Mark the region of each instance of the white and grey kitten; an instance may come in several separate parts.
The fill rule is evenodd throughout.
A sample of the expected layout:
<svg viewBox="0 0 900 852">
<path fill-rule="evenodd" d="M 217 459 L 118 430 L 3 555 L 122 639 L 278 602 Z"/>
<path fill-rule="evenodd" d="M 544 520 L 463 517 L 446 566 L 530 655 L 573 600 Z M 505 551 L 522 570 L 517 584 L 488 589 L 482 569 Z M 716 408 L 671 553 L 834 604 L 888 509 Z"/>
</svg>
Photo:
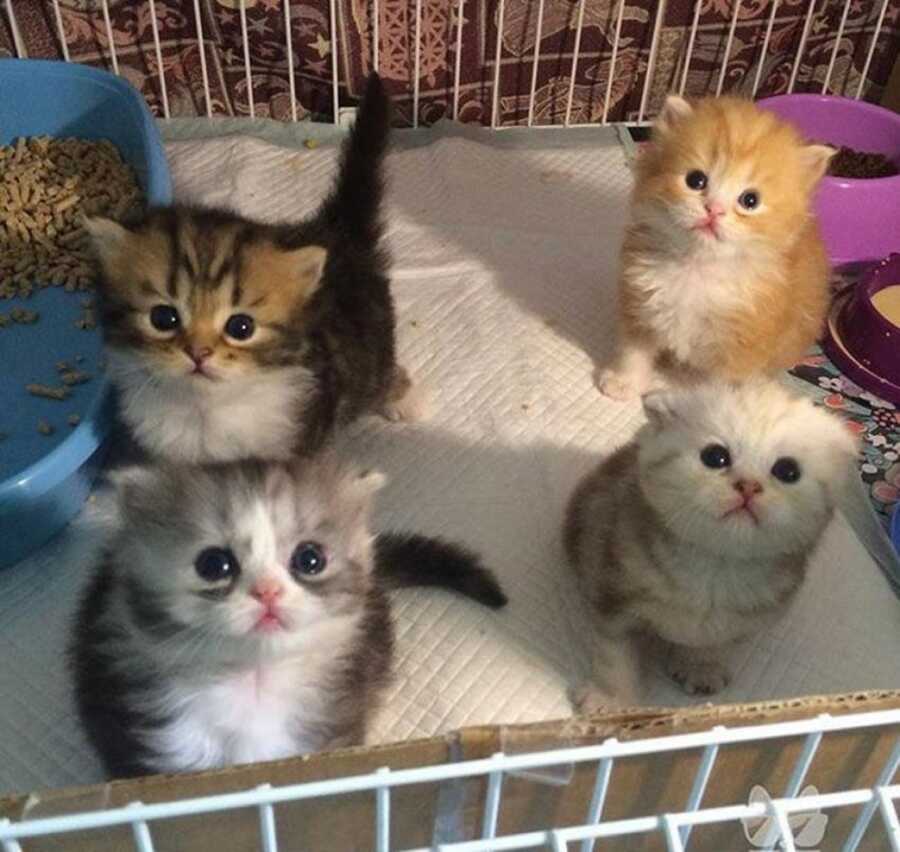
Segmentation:
<svg viewBox="0 0 900 852">
<path fill-rule="evenodd" d="M 592 681 L 575 692 L 575 703 L 584 713 L 638 702 L 639 634 L 652 637 L 663 650 L 668 672 L 689 694 L 710 694 L 724 687 L 730 678 L 723 658 L 729 644 L 765 629 L 768 619 L 781 615 L 803 582 L 810 556 L 831 517 L 856 453 L 856 442 L 840 420 L 772 382 L 756 381 L 739 386 L 715 384 L 680 393 L 650 394 L 643 401 L 649 422 L 632 442 L 612 455 L 578 485 L 569 504 L 564 531 L 565 547 L 597 618 Z"/>
<path fill-rule="evenodd" d="M 454 589 L 492 608 L 507 602 L 495 579 L 470 552 L 438 539 L 398 535 L 371 536 L 368 524 L 372 494 L 383 482 L 380 473 L 358 474 L 327 456 L 288 465 L 247 462 L 182 470 L 176 467 L 130 469 L 118 477 L 123 526 L 98 567 L 80 609 L 71 648 L 78 708 L 88 736 L 112 777 L 205 769 L 279 758 L 364 742 L 368 720 L 391 674 L 394 633 L 386 589 L 404 585 L 435 585 Z"/>
</svg>

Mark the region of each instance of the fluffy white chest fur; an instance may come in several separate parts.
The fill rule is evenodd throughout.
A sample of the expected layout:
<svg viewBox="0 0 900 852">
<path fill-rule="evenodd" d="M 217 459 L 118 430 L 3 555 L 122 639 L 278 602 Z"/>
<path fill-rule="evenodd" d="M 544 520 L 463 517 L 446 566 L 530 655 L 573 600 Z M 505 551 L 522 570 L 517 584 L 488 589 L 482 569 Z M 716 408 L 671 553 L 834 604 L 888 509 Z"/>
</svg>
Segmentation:
<svg viewBox="0 0 900 852">
<path fill-rule="evenodd" d="M 291 756 L 304 750 L 294 731 L 298 707 L 297 690 L 288 671 L 259 669 L 217 680 L 205 685 L 175 683 L 169 691 L 166 702 L 174 707 L 172 723 L 152 736 L 153 744 L 160 752 L 160 771 L 183 771 L 188 768 L 204 769 L 233 764 L 276 759 Z"/>
<path fill-rule="evenodd" d="M 177 377 L 166 379 L 151 376 L 122 356 L 110 357 L 110 371 L 120 391 L 122 415 L 139 442 L 153 453 L 189 463 L 236 460 L 247 457 L 286 458 L 290 456 L 302 411 L 301 400 L 313 381 L 306 370 L 295 367 L 269 371 L 243 379 L 216 382 Z"/>
<path fill-rule="evenodd" d="M 710 329 L 715 327 L 716 318 L 746 306 L 751 294 L 745 285 L 748 280 L 748 259 L 742 256 L 723 258 L 713 255 L 697 255 L 688 258 L 657 256 L 635 259 L 627 273 L 629 281 L 646 296 L 646 309 L 641 319 L 655 331 L 663 345 L 681 361 L 689 363 L 697 360 L 697 356 L 710 346 Z M 753 268 L 754 275 L 762 271 Z"/>
<path fill-rule="evenodd" d="M 771 563 L 729 560 L 725 557 L 701 554 L 692 550 L 679 555 L 679 564 L 685 569 L 670 573 L 664 600 L 650 596 L 636 606 L 639 618 L 652 626 L 653 631 L 668 641 L 681 645 L 699 647 L 725 644 L 765 628 L 770 615 L 765 615 L 781 598 L 787 584 L 771 567 Z"/>
<path fill-rule="evenodd" d="M 163 772 L 180 772 L 284 758 L 318 750 L 322 747 L 322 731 L 329 721 L 329 672 L 335 664 L 336 649 L 331 640 L 353 628 L 344 620 L 339 624 L 330 625 L 313 645 L 304 646 L 303 652 L 285 661 L 264 664 L 238 672 L 201 678 L 195 675 L 169 680 L 162 694 L 154 697 L 153 702 L 170 721 L 163 727 L 147 735 L 148 744 L 158 754 L 156 770 Z"/>
</svg>

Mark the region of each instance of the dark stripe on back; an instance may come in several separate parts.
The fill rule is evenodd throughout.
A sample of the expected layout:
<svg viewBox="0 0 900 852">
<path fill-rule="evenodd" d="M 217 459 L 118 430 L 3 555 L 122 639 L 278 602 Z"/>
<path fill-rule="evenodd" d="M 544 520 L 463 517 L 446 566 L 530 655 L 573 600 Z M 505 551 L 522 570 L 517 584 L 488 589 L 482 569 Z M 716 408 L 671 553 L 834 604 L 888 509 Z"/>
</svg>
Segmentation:
<svg viewBox="0 0 900 852">
<path fill-rule="evenodd" d="M 248 228 L 241 228 L 234 235 L 231 250 L 231 258 L 222 266 L 233 271 L 234 275 L 234 286 L 232 294 L 232 303 L 235 307 L 239 305 L 243 298 L 243 290 L 240 284 L 243 271 L 243 247 L 250 241 L 252 234 Z"/>
</svg>

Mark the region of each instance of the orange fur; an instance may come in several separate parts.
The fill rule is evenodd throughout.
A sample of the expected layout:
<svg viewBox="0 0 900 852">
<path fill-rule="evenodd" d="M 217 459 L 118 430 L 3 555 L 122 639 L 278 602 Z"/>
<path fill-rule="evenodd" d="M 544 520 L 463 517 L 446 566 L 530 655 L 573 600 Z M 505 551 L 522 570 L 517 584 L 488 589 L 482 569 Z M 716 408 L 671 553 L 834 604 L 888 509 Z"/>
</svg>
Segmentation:
<svg viewBox="0 0 900 852">
<path fill-rule="evenodd" d="M 671 97 L 654 129 L 652 140 L 637 158 L 631 218 L 623 247 L 620 286 L 621 349 L 617 363 L 601 377 L 601 388 L 611 396 L 626 397 L 652 388 L 656 362 L 663 356 L 693 374 L 734 380 L 791 367 L 815 341 L 821 330 L 828 305 L 828 261 L 811 208 L 811 198 L 833 152 L 828 147 L 806 143 L 792 127 L 747 101 L 726 97 L 705 99 L 693 104 Z M 700 190 L 689 187 L 685 177 L 695 169 L 706 175 L 707 185 Z M 745 209 L 738 200 L 747 189 L 759 193 L 756 209 Z M 715 217 L 714 233 L 698 223 Z"/>
</svg>

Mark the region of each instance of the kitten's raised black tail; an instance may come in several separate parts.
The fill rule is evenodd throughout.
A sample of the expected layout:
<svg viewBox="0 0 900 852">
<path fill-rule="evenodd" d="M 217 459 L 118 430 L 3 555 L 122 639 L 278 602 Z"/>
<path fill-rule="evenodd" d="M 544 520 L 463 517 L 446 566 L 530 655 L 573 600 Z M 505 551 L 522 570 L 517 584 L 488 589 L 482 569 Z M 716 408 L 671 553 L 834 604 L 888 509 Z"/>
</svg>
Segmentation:
<svg viewBox="0 0 900 852">
<path fill-rule="evenodd" d="M 381 234 L 380 210 L 383 192 L 382 161 L 388 146 L 391 116 L 390 102 L 380 77 L 374 72 L 369 76 L 353 127 L 343 145 L 339 172 L 335 188 L 325 204 L 324 213 L 329 223 L 356 243 L 367 248 L 375 246 Z"/>
<path fill-rule="evenodd" d="M 483 566 L 479 557 L 464 547 L 440 538 L 412 534 L 382 533 L 376 537 L 375 548 L 376 576 L 391 588 L 426 586 L 449 588 L 486 606 L 497 609 L 504 606 L 508 600 L 493 573 Z"/>
</svg>

